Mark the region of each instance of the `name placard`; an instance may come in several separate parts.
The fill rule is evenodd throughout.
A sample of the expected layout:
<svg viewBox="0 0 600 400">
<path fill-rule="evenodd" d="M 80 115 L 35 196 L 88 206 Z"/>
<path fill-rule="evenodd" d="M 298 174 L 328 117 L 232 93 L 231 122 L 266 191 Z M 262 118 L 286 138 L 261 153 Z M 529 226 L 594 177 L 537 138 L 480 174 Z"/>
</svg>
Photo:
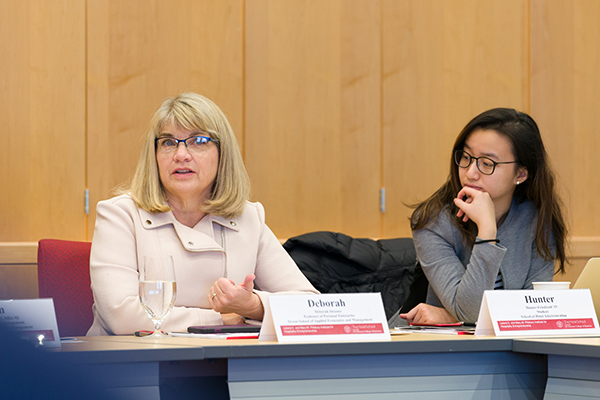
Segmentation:
<svg viewBox="0 0 600 400">
<path fill-rule="evenodd" d="M 589 289 L 572 289 L 568 290 L 494 290 L 485 291 L 479 314 L 475 335 L 516 336 L 580 336 L 600 334 L 597 318 Z"/>
<path fill-rule="evenodd" d="M 363 341 L 374 341 L 391 340 L 386 318 L 380 293 L 338 293 L 340 294 L 273 295 L 269 296 L 269 305 L 265 311 L 265 316 L 259 340 L 277 340 L 281 342 Z"/>
<path fill-rule="evenodd" d="M 43 347 L 61 347 L 53 299 L 49 298 L 43 299 L 9 300 L 0 300 L 0 321 L 12 329 L 17 332 L 17 334 L 25 339 L 30 340 Z"/>
</svg>

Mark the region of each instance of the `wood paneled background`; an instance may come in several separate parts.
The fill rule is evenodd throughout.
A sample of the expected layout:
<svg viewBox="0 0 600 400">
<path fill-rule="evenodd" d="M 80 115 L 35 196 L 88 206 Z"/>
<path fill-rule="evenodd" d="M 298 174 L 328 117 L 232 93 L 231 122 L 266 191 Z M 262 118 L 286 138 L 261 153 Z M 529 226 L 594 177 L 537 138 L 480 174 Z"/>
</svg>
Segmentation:
<svg viewBox="0 0 600 400">
<path fill-rule="evenodd" d="M 86 181 L 86 77 L 85 4 L 81 1 L 0 1 L 0 138 L 0 242 L 35 241 L 43 237 L 71 238 L 85 238 L 84 192 Z"/>
<path fill-rule="evenodd" d="M 355 237 L 410 237 L 408 205 L 423 199 L 442 184 L 448 174 L 449 148 L 461 128 L 477 113 L 501 105 L 529 112 L 539 124 L 557 174 L 570 221 L 576 277 L 584 259 L 600 253 L 600 174 L 596 172 L 600 143 L 600 2 L 596 0 L 111 0 L 0 0 L 0 167 L 0 242 L 35 242 L 42 238 L 92 240 L 96 202 L 112 196 L 111 190 L 131 177 L 150 118 L 163 100 L 183 91 L 196 91 L 214 100 L 227 114 L 239 140 L 253 185 L 254 198 L 266 206 L 268 224 L 281 239 L 316 230 L 339 231 Z M 84 213 L 84 194 L 87 187 L 90 199 L 90 215 Z M 380 189 L 385 188 L 385 212 L 380 212 Z"/>
</svg>

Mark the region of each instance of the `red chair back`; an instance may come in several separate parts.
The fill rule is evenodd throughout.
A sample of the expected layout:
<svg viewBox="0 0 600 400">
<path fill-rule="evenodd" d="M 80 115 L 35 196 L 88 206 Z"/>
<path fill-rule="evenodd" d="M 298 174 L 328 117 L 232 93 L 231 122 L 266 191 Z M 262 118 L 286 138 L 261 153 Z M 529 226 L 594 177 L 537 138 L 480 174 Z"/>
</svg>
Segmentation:
<svg viewBox="0 0 600 400">
<path fill-rule="evenodd" d="M 39 240 L 38 249 L 38 282 L 40 298 L 53 298 L 58 325 L 59 333 L 62 337 L 67 336 L 84 336 L 92 325 L 93 319 L 92 305 L 93 301 L 90 279 L 89 267 L 91 243 L 48 239 Z"/>
</svg>

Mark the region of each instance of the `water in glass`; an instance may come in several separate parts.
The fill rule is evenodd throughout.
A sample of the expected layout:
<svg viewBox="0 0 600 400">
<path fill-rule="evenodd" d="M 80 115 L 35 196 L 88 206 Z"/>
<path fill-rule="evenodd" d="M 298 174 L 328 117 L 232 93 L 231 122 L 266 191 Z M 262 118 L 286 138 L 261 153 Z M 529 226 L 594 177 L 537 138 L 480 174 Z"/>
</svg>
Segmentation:
<svg viewBox="0 0 600 400">
<path fill-rule="evenodd" d="M 153 337 L 155 338 L 165 336 L 161 331 L 162 322 L 172 309 L 176 298 L 176 283 L 172 256 L 144 256 L 142 264 L 139 273 L 139 297 L 142 306 L 154 323 L 154 330 L 153 334 L 146 337 Z"/>
</svg>

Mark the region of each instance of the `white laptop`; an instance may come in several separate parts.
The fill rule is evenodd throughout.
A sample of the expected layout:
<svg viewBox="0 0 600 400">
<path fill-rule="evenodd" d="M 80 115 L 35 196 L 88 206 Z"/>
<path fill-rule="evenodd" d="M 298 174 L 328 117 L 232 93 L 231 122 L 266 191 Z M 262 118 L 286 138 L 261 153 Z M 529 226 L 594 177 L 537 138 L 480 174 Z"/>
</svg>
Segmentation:
<svg viewBox="0 0 600 400">
<path fill-rule="evenodd" d="M 600 306 L 600 257 L 595 258 L 591 258 L 587 263 L 573 286 L 573 289 L 590 289 L 596 313 L 599 316 Z"/>
</svg>

